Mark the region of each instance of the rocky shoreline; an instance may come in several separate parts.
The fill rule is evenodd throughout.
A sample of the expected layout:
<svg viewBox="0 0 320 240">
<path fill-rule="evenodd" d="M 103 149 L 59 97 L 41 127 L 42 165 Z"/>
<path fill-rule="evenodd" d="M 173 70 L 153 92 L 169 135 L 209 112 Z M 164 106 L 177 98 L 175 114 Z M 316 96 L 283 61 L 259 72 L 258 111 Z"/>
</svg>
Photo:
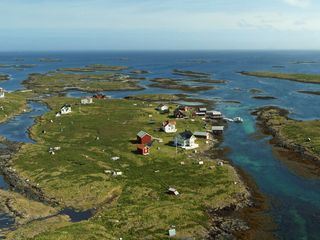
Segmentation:
<svg viewBox="0 0 320 240">
<path fill-rule="evenodd" d="M 252 113 L 253 115 L 257 116 L 258 124 L 262 131 L 267 134 L 272 135 L 273 138 L 271 142 L 274 146 L 280 147 L 299 154 L 303 159 L 311 161 L 320 164 L 320 156 L 316 154 L 309 149 L 288 139 L 281 134 L 280 129 L 281 125 L 272 124 L 270 121 L 274 116 L 278 116 L 282 117 L 288 121 L 295 121 L 288 117 L 289 111 L 273 106 L 267 106 L 269 107 L 264 107 L 257 110 Z M 274 112 L 270 113 L 270 110 Z"/>
<path fill-rule="evenodd" d="M 58 206 L 58 201 L 53 198 L 47 197 L 39 187 L 32 183 L 31 183 L 29 179 L 25 179 L 20 176 L 12 166 L 12 158 L 15 153 L 18 152 L 22 145 L 21 143 L 16 143 L 8 141 L 2 138 L 1 143 L 4 147 L 0 148 L 0 170 L 7 183 L 8 183 L 11 189 L 33 200 L 41 202 L 53 206 Z"/>
<path fill-rule="evenodd" d="M 266 239 L 276 239 L 275 234 L 274 236 L 275 225 L 272 219 L 267 213 L 269 208 L 266 197 L 262 195 L 253 179 L 246 173 L 242 169 L 238 168 L 232 164 L 231 160 L 225 158 L 225 155 L 228 150 L 219 148 L 214 147 L 203 153 L 203 154 L 212 159 L 223 159 L 231 165 L 236 173 L 240 181 L 238 184 L 245 186 L 247 191 L 246 193 L 235 196 L 236 202 L 220 208 L 212 209 L 208 209 L 207 212 L 211 219 L 211 228 L 208 234 L 207 240 L 222 240 L 227 239 L 234 240 L 238 239 L 245 240 L 252 240 L 260 238 L 262 235 Z"/>
</svg>

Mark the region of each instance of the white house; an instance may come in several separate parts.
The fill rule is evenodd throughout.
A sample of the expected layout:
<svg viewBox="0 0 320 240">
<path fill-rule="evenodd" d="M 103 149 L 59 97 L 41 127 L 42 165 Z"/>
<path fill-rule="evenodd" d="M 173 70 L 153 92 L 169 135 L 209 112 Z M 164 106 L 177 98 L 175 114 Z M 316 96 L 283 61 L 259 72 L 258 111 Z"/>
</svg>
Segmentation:
<svg viewBox="0 0 320 240">
<path fill-rule="evenodd" d="M 93 98 L 91 97 L 86 97 L 81 99 L 81 104 L 85 105 L 88 104 L 92 104 L 93 102 Z"/>
<path fill-rule="evenodd" d="M 0 88 L 0 98 L 5 98 L 5 92 L 3 88 Z"/>
<path fill-rule="evenodd" d="M 162 123 L 162 130 L 166 133 L 173 133 L 177 132 L 176 126 L 176 122 L 174 121 L 166 121 Z"/>
<path fill-rule="evenodd" d="M 161 112 L 165 112 L 169 111 L 169 107 L 167 105 L 161 104 L 155 109 Z"/>
<path fill-rule="evenodd" d="M 174 140 L 174 144 L 176 147 L 180 147 L 185 149 L 188 150 L 194 149 L 199 147 L 199 145 L 194 141 L 196 141 L 196 137 L 194 135 L 191 131 L 186 131 L 182 133 L 181 133 L 176 136 Z"/>
<path fill-rule="evenodd" d="M 61 108 L 60 113 L 62 115 L 68 114 L 72 112 L 71 105 L 67 104 L 66 104 Z"/>
<path fill-rule="evenodd" d="M 168 193 L 173 195 L 178 196 L 180 193 L 174 188 L 170 187 L 168 190 Z"/>
</svg>

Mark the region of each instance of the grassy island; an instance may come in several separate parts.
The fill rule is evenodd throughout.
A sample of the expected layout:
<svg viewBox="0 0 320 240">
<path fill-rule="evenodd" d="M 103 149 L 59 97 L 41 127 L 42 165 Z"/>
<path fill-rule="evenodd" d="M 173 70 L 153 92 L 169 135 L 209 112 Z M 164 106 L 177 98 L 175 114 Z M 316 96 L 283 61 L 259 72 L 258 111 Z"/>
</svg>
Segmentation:
<svg viewBox="0 0 320 240">
<path fill-rule="evenodd" d="M 181 80 L 168 78 L 158 78 L 156 79 L 151 80 L 153 83 L 149 86 L 154 87 L 168 89 L 172 89 L 184 91 L 188 92 L 192 92 L 205 91 L 210 90 L 215 88 L 212 86 L 200 86 L 190 85 L 184 84 Z"/>
<path fill-rule="evenodd" d="M 124 66 L 112 66 L 101 64 L 92 64 L 84 67 L 76 68 L 63 68 L 59 69 L 59 71 L 70 72 L 90 72 L 107 71 L 122 71 L 128 69 L 128 67 Z"/>
<path fill-rule="evenodd" d="M 24 81 L 24 85 L 29 89 L 33 89 L 37 93 L 52 93 L 61 92 L 70 89 L 75 89 L 83 91 L 93 92 L 97 91 L 128 90 L 137 90 L 144 89 L 138 85 L 140 80 L 131 78 L 127 76 L 120 74 L 109 73 L 99 74 L 69 74 L 58 72 L 51 72 L 53 73 L 41 74 L 31 74 L 28 79 Z"/>
<path fill-rule="evenodd" d="M 5 81 L 10 80 L 10 76 L 7 74 L 0 74 L 0 81 Z"/>
<path fill-rule="evenodd" d="M 95 216 L 87 221 L 72 223 L 60 216 L 38 220 L 22 226 L 7 235 L 7 239 L 34 239 L 38 240 L 61 239 L 167 239 L 169 230 L 173 225 L 177 232 L 177 238 L 205 239 L 208 235 L 212 222 L 208 210 L 245 202 L 249 194 L 233 167 L 226 163 L 222 166 L 218 166 L 218 160 L 203 152 L 211 146 L 203 140 L 196 140 L 200 145 L 197 153 L 174 148 L 170 143 L 176 134 L 169 134 L 159 131 L 162 122 L 171 117 L 159 113 L 155 110 L 156 104 L 135 100 L 95 100 L 94 104 L 80 105 L 77 99 L 56 97 L 45 100 L 52 110 L 37 120 L 37 124 L 30 130 L 30 134 L 38 143 L 24 145 L 12 160 L 13 166 L 21 177 L 40 187 L 44 193 L 58 202 L 60 207 L 69 207 L 81 210 L 96 209 Z M 148 156 L 139 155 L 136 151 L 136 135 L 140 130 L 144 130 L 156 138 Z M 176 120 L 179 133 L 187 129 L 193 131 L 205 131 L 209 126 L 201 118 Z M 63 104 L 71 104 L 73 112 L 56 118 L 55 114 Z M 167 194 L 168 187 L 175 187 L 181 195 L 177 196 Z M 111 171 L 121 171 L 122 175 L 112 176 Z M 49 154 L 49 149 L 55 147 L 55 154 Z M 172 110 L 175 105 L 168 104 Z M 203 160 L 203 165 L 198 163 Z"/>
<path fill-rule="evenodd" d="M 299 121 L 288 118 L 288 111 L 274 107 L 265 107 L 260 109 L 255 113 L 258 117 L 259 122 L 263 128 L 272 134 L 275 138 L 276 144 L 280 146 L 301 154 L 305 158 L 315 160 L 320 163 L 320 120 L 308 121 Z"/>
<path fill-rule="evenodd" d="M 267 72 L 249 72 L 243 71 L 239 73 L 247 76 L 253 76 L 263 78 L 272 78 L 279 79 L 288 80 L 305 83 L 320 84 L 320 74 L 305 74 L 291 73 L 287 73 Z"/>
<path fill-rule="evenodd" d="M 211 74 L 202 72 L 199 72 L 184 70 L 175 69 L 171 72 L 175 75 L 178 75 L 190 77 L 201 78 L 206 78 L 210 77 Z"/>
<path fill-rule="evenodd" d="M 316 91 L 304 90 L 301 90 L 297 91 L 297 92 L 305 94 L 316 95 L 320 95 L 320 91 Z"/>
</svg>

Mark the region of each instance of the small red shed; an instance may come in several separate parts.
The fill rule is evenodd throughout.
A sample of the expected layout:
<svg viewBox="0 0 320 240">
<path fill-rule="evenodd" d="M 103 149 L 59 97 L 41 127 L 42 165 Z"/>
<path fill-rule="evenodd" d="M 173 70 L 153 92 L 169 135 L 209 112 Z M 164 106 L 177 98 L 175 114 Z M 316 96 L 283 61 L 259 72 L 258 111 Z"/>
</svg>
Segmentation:
<svg viewBox="0 0 320 240">
<path fill-rule="evenodd" d="M 148 146 L 141 144 L 139 145 L 137 145 L 137 150 L 139 154 L 144 155 L 144 156 L 149 154 L 150 152 L 150 148 Z"/>
<path fill-rule="evenodd" d="M 152 141 L 152 136 L 147 133 L 143 131 L 140 131 L 137 135 L 137 140 L 139 144 L 150 144 Z"/>
</svg>

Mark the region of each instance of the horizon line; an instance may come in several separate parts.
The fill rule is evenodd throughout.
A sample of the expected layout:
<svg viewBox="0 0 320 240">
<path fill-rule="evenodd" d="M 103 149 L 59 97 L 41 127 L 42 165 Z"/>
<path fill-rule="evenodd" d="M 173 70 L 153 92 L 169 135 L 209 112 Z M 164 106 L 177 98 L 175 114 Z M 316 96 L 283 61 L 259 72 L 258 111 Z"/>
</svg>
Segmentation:
<svg viewBox="0 0 320 240">
<path fill-rule="evenodd" d="M 67 50 L 58 49 L 54 50 L 50 49 L 32 50 L 0 50 L 0 53 L 8 53 L 29 52 L 204 52 L 217 51 L 215 52 L 222 51 L 320 51 L 320 49 L 268 49 L 259 48 L 255 49 L 77 49 L 71 50 L 65 49 Z"/>
</svg>

